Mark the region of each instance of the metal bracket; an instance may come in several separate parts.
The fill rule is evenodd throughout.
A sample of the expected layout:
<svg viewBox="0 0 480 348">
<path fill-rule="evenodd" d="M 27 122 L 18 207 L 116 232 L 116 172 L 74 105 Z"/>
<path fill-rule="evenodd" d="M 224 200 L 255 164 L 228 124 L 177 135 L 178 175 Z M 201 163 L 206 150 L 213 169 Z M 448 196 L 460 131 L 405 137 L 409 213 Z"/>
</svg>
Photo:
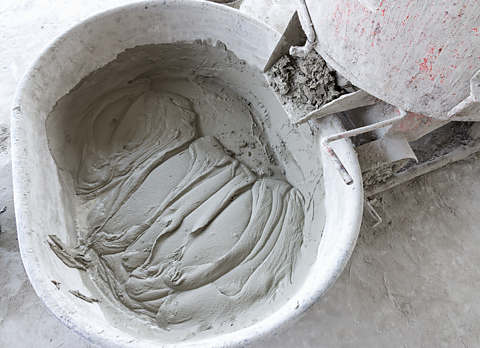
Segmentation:
<svg viewBox="0 0 480 348">
<path fill-rule="evenodd" d="M 302 117 L 295 117 L 295 115 L 289 115 L 290 119 L 293 124 L 301 124 L 306 122 L 311 119 L 323 117 L 349 110 L 365 106 L 376 104 L 380 101 L 375 97 L 362 90 L 342 95 L 336 99 L 335 99 L 330 102 L 323 105 L 318 109 L 311 112 Z"/>
<path fill-rule="evenodd" d="M 470 83 L 471 95 L 473 98 L 474 102 L 478 102 L 480 98 L 480 70 L 471 78 Z"/>
<path fill-rule="evenodd" d="M 380 225 L 383 221 L 379 214 L 376 212 L 374 208 L 366 197 L 364 199 L 364 205 L 367 209 L 366 210 L 376 221 L 376 222 L 373 226 L 372 224 L 372 228 L 374 228 Z"/>
<path fill-rule="evenodd" d="M 391 119 L 386 121 L 380 122 L 370 125 L 330 136 L 322 139 L 321 144 L 330 156 L 332 161 L 339 172 L 342 178 L 347 185 L 353 184 L 353 180 L 332 148 L 328 144 L 333 141 L 354 136 L 397 123 L 406 117 L 407 113 L 403 109 L 398 109 L 400 112 L 400 116 Z M 470 87 L 471 91 L 470 96 L 461 102 L 447 113 L 448 119 L 453 119 L 457 114 L 471 106 L 471 105 L 480 101 L 480 70 L 470 79 Z"/>
<path fill-rule="evenodd" d="M 473 104 L 479 101 L 480 97 L 480 70 L 475 73 L 475 74 L 470 81 L 470 96 L 468 97 L 453 108 L 447 113 L 447 117 L 451 119 L 461 112 L 469 107 Z"/>
<path fill-rule="evenodd" d="M 316 36 L 313 25 L 305 0 L 298 0 L 298 13 L 301 25 L 306 35 L 307 39 L 305 46 L 301 47 L 297 46 L 292 46 L 289 51 L 290 55 L 303 57 L 307 55 L 311 51 L 313 50 L 313 47 L 316 42 Z"/>
<path fill-rule="evenodd" d="M 292 16 L 286 28 L 276 46 L 272 52 L 268 61 L 263 69 L 264 73 L 271 68 L 274 63 L 284 55 L 288 54 L 290 47 L 297 45 L 304 45 L 306 42 L 306 36 L 303 30 L 299 17 L 297 10 Z"/>
</svg>

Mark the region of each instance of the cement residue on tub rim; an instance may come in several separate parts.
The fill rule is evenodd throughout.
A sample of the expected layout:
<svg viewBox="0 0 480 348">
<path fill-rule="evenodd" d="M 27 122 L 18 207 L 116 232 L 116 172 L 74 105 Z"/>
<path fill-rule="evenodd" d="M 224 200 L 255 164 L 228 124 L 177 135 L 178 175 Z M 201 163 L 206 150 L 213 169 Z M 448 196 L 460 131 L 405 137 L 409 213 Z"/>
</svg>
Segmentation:
<svg viewBox="0 0 480 348">
<path fill-rule="evenodd" d="M 67 297 L 66 290 L 76 290 L 87 295 L 93 295 L 85 284 L 88 280 L 75 270 L 67 274 L 58 270 L 65 266 L 55 258 L 52 252 L 45 248 L 46 233 L 34 236 L 29 240 L 30 235 L 22 234 L 26 226 L 36 226 L 49 224 L 48 234 L 55 234 L 70 245 L 74 245 L 65 232 L 68 226 L 75 226 L 76 222 L 69 213 L 74 205 L 69 199 L 71 193 L 62 186 L 58 176 L 49 174 L 57 172 L 56 167 L 48 151 L 45 131 L 39 130 L 36 137 L 27 137 L 28 129 L 24 128 L 15 122 L 18 112 L 14 115 L 14 152 L 15 156 L 14 163 L 14 173 L 22 172 L 22 178 L 15 176 L 16 197 L 22 189 L 33 192 L 28 202 L 19 197 L 16 209 L 19 217 L 24 217 L 19 223 L 20 242 L 22 248 L 33 244 L 37 250 L 35 259 L 24 259 L 27 271 L 37 292 L 56 315 L 67 319 L 73 329 L 96 344 L 108 346 L 109 342 L 113 342 L 117 345 L 121 345 L 124 339 L 126 343 L 133 337 L 137 340 L 141 340 L 145 347 L 149 345 L 155 334 L 144 332 L 135 335 L 124 323 L 119 322 L 116 330 L 105 317 L 105 312 L 100 306 L 110 306 L 108 301 L 92 304 L 76 299 L 72 301 L 70 292 Z M 295 292 L 278 307 L 275 315 L 261 318 L 251 327 L 222 336 L 214 338 L 215 344 L 223 345 L 242 341 L 245 336 L 251 339 L 260 337 L 275 328 L 297 316 L 321 296 L 331 283 L 337 276 L 347 259 L 358 231 L 358 223 L 359 219 L 357 215 L 361 205 L 357 203 L 360 191 L 357 186 L 357 191 L 352 193 L 351 188 L 339 189 L 330 207 L 326 207 L 327 211 L 337 205 L 336 199 L 342 200 L 346 196 L 351 195 L 352 199 L 341 203 L 347 214 L 352 207 L 355 213 L 348 216 L 342 221 L 337 218 L 335 223 L 329 222 L 329 216 L 327 212 L 326 231 L 330 228 L 340 232 L 344 230 L 344 235 L 349 241 L 345 243 L 341 239 L 337 249 L 331 247 L 339 235 L 323 238 L 319 250 L 319 256 L 323 253 L 333 257 L 336 252 L 339 261 L 329 262 L 321 268 L 319 262 L 315 258 L 316 248 L 311 252 L 312 258 L 307 257 L 306 268 L 300 263 L 297 267 L 304 270 L 306 281 L 298 286 Z M 238 13 L 210 4 L 204 4 L 193 2 L 187 5 L 174 2 L 170 2 L 168 8 L 158 4 L 149 4 L 149 9 L 157 11 L 156 16 L 170 10 L 169 16 L 164 16 L 165 22 L 169 17 L 174 23 L 176 18 L 183 18 L 190 16 L 197 17 L 195 21 L 188 21 L 189 25 L 203 25 L 201 11 L 210 11 L 209 14 L 225 25 L 225 18 L 235 18 L 241 25 L 242 29 L 252 26 L 255 30 L 240 30 L 236 35 L 243 36 L 253 32 L 259 37 L 249 38 L 251 42 L 260 39 L 273 41 L 268 45 L 273 47 L 275 35 L 260 24 Z M 66 78 L 62 87 L 57 91 L 51 90 L 47 92 L 58 96 L 48 99 L 45 95 L 51 106 L 37 104 L 37 115 L 41 115 L 40 120 L 29 118 L 25 121 L 31 122 L 34 129 L 39 129 L 40 122 L 45 122 L 46 113 L 59 98 L 74 87 L 69 79 L 73 71 L 80 71 L 77 69 L 61 71 Z M 259 68 L 259 56 L 254 54 L 250 59 L 246 53 L 243 45 L 245 38 L 240 39 L 242 45 L 228 37 L 225 41 L 227 48 L 232 50 L 239 58 L 243 58 L 249 63 Z M 94 28 L 99 22 L 99 17 L 91 21 L 89 25 L 93 33 L 108 26 L 113 24 L 121 13 L 126 12 L 121 10 L 114 10 L 98 16 L 107 22 Z M 300 131 L 295 128 L 290 129 L 283 124 L 271 122 L 270 127 L 278 127 L 278 135 L 276 131 L 268 133 L 271 138 L 287 140 L 290 135 Z M 22 114 L 29 115 L 29 109 L 35 106 L 31 104 L 33 99 L 26 101 L 25 97 L 31 90 L 32 85 L 17 95 L 16 103 L 22 106 Z M 40 58 L 36 64 L 42 68 L 33 82 L 38 83 L 47 83 L 47 77 L 52 75 L 57 67 L 48 74 L 43 74 L 48 63 Z M 273 98 L 264 100 L 260 99 L 258 106 L 259 110 L 265 109 L 271 112 L 277 108 L 281 114 L 281 108 Z M 314 174 L 315 182 L 311 183 L 314 192 L 319 188 L 322 181 L 333 181 L 327 175 L 329 168 L 324 167 L 324 176 Z M 274 150 L 280 157 L 293 149 L 288 143 L 277 142 L 270 140 L 273 145 L 279 147 Z M 22 154 L 21 147 L 15 147 L 15 140 L 17 144 L 21 143 L 26 144 L 36 141 L 35 153 Z M 294 172 L 288 173 L 289 168 L 294 168 L 295 164 L 291 167 L 285 166 L 286 176 L 294 187 L 297 182 L 306 185 L 306 180 L 295 178 Z M 128 10 L 126 16 L 131 18 L 132 13 L 144 15 L 144 9 L 136 5 L 127 6 Z M 330 130 L 335 131 L 339 127 L 335 120 L 325 120 L 324 124 L 325 128 L 322 132 Z M 304 135 L 299 136 L 314 139 L 309 151 L 315 152 L 314 143 L 320 134 L 313 134 L 308 128 Z M 25 158 L 28 163 L 39 163 L 35 167 L 37 171 L 36 175 L 25 172 Z M 55 292 L 50 288 L 50 284 L 55 287 L 51 280 L 59 281 L 65 289 Z M 315 243 L 312 239 L 319 238 L 321 231 L 319 227 L 318 235 L 305 238 L 305 243 Z M 61 47 L 60 42 L 64 43 L 66 48 L 70 45 L 68 40 L 61 38 L 55 48 Z M 77 314 L 72 316 L 66 308 L 70 307 L 75 306 Z M 346 144 L 340 144 L 340 151 L 352 151 Z M 306 198 L 306 206 L 320 203 Z M 255 45 L 256 48 L 251 47 L 250 51 L 255 53 L 255 50 L 269 48 Z M 195 34 L 201 39 L 205 33 L 198 29 Z M 301 165 L 302 161 L 293 155 L 294 162 Z M 123 26 L 125 36 L 133 35 Z M 99 318 L 95 320 L 85 320 L 85 313 L 91 318 Z M 352 156 L 352 164 L 354 168 L 357 164 Z M 49 189 L 44 192 L 40 192 L 42 186 Z M 112 314 L 119 310 L 111 307 Z M 119 47 L 117 52 L 120 53 L 125 50 Z M 25 176 L 29 177 L 33 180 L 23 180 Z M 26 189 L 29 185 L 37 190 Z M 151 43 L 162 43 L 151 39 Z M 322 191 L 317 191 L 318 195 L 323 196 Z M 65 53 L 75 54 L 67 49 Z M 326 199 L 328 200 L 329 194 L 327 188 Z M 104 327 L 105 331 L 99 330 L 98 327 Z M 260 54 L 266 58 L 268 53 Z M 320 279 L 325 276 L 328 281 Z M 145 24 L 146 16 L 141 23 Z M 207 29 L 208 36 L 212 35 Z M 322 249 L 323 242 L 327 243 Z M 117 337 L 113 338 L 113 331 Z M 182 15 L 177 17 L 171 14 Z M 84 64 L 80 70 L 85 69 Z M 256 94 L 252 88 L 251 92 Z M 63 175 L 61 170 L 59 176 Z M 28 216 L 24 213 L 28 211 Z"/>
</svg>

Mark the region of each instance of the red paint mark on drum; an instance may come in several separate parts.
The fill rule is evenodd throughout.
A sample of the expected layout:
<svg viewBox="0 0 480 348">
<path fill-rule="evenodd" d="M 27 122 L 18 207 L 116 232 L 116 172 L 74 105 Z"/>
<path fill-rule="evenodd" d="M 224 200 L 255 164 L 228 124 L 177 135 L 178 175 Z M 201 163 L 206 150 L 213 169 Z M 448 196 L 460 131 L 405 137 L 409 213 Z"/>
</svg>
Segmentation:
<svg viewBox="0 0 480 348">
<path fill-rule="evenodd" d="M 438 49 L 434 46 L 429 46 L 426 51 L 426 57 L 425 57 L 419 61 L 416 61 L 417 64 L 419 64 L 419 70 L 424 73 L 429 75 L 426 76 L 433 82 L 437 77 L 444 79 L 445 75 L 441 73 L 445 71 L 445 68 L 440 71 L 434 68 L 434 64 L 439 55 L 443 52 L 444 46 L 442 46 Z M 451 68 L 456 68 L 456 66 L 452 65 Z"/>
<path fill-rule="evenodd" d="M 423 58 L 423 61 L 420 62 L 419 70 L 424 72 L 428 72 L 432 70 L 432 63 L 428 61 L 430 60 L 427 58 Z"/>
</svg>

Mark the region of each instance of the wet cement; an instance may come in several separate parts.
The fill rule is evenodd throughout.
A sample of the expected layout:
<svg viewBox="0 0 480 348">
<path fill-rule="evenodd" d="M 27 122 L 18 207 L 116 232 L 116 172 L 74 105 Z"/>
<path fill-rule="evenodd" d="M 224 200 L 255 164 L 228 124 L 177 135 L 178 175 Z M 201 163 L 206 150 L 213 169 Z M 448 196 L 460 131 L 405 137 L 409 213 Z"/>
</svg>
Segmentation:
<svg viewBox="0 0 480 348">
<path fill-rule="evenodd" d="M 315 256 L 324 220 L 321 180 L 322 170 L 319 159 L 313 161 L 317 140 L 307 126 L 294 127 L 289 124 L 261 74 L 233 55 L 223 43 L 200 42 L 140 46 L 126 51 L 104 67 L 91 73 L 57 103 L 46 124 L 50 148 L 71 201 L 69 210 L 76 227 L 67 244 L 52 235 L 49 242 L 53 252 L 69 267 L 87 271 L 95 286 L 84 277 L 91 294 L 70 293 L 86 301 L 96 299 L 111 324 L 129 332 L 141 328 L 142 336 L 169 342 L 226 333 L 252 324 L 271 313 L 285 302 L 302 283 Z"/>
</svg>

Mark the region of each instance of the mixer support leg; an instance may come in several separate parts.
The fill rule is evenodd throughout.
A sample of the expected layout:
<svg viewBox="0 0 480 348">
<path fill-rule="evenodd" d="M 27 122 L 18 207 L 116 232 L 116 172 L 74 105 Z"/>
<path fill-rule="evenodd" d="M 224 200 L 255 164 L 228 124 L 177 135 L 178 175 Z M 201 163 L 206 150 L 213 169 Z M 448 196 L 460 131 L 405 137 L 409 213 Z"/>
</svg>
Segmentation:
<svg viewBox="0 0 480 348">
<path fill-rule="evenodd" d="M 327 153 L 329 154 L 332 161 L 347 185 L 351 185 L 353 182 L 353 180 L 333 149 L 329 145 L 329 143 L 340 139 L 347 138 L 368 132 L 384 127 L 389 126 L 400 121 L 406 117 L 407 113 L 403 109 L 398 109 L 401 115 L 391 119 L 355 129 L 336 134 L 326 137 L 321 140 L 321 144 Z"/>
</svg>

